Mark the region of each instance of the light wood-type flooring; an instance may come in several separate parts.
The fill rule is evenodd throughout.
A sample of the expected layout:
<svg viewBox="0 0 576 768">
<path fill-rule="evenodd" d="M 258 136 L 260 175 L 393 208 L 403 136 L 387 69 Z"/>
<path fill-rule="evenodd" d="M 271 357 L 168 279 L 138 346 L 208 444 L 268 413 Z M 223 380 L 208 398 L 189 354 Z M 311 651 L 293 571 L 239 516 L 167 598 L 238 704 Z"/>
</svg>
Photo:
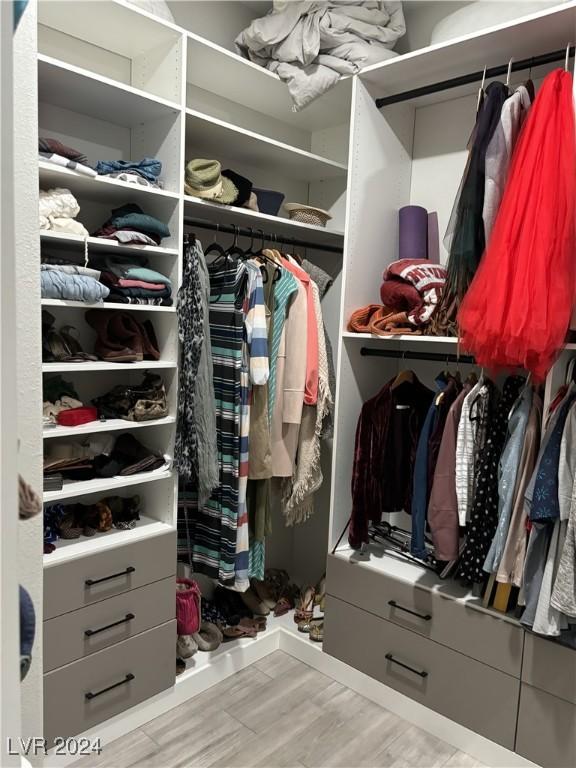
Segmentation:
<svg viewBox="0 0 576 768">
<path fill-rule="evenodd" d="M 484 768 L 479 762 L 281 651 L 277 651 L 120 739 L 103 746 L 100 757 L 86 757 L 74 764 L 74 768 L 210 768 L 318 768 L 322 767 L 361 768 Z"/>
</svg>

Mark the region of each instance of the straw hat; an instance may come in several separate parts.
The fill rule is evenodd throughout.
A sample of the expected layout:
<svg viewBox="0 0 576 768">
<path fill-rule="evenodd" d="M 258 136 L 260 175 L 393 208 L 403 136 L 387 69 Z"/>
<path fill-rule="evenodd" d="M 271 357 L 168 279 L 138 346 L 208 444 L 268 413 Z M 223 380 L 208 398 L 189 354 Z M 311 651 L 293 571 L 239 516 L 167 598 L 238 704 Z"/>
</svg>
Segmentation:
<svg viewBox="0 0 576 768">
<path fill-rule="evenodd" d="M 185 171 L 185 182 L 184 187 L 186 194 L 226 204 L 233 204 L 238 197 L 238 190 L 232 181 L 221 174 L 221 165 L 217 160 L 201 159 L 193 159 L 187 163 Z"/>
<path fill-rule="evenodd" d="M 322 209 L 298 203 L 285 203 L 284 208 L 288 213 L 290 219 L 303 223 L 325 227 L 328 220 L 332 218 L 330 213 Z"/>
</svg>

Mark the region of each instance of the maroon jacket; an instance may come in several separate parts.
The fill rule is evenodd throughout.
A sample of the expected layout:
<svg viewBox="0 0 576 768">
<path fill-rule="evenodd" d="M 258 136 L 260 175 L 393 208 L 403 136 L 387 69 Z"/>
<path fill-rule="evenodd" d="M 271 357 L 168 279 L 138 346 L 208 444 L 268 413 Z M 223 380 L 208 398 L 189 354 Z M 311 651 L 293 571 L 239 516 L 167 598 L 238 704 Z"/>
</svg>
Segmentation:
<svg viewBox="0 0 576 768">
<path fill-rule="evenodd" d="M 363 405 L 357 427 L 352 483 L 352 509 L 349 533 L 349 543 L 352 548 L 359 549 L 363 543 L 368 541 L 368 530 L 370 522 L 380 522 L 382 513 L 404 510 L 410 512 L 413 467 L 418 438 L 434 393 L 420 382 L 414 374 L 413 382 L 406 382 L 393 390 L 391 386 L 395 379 L 390 380 L 377 395 Z"/>
</svg>

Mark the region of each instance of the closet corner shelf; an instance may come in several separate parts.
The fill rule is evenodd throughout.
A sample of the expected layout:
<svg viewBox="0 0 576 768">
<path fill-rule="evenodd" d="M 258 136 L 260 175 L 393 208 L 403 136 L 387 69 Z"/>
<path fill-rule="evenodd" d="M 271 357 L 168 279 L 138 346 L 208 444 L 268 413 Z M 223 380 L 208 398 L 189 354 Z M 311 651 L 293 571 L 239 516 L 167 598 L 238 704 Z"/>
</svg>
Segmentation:
<svg viewBox="0 0 576 768">
<path fill-rule="evenodd" d="M 126 304 L 111 302 L 102 302 L 94 304 L 78 301 L 55 299 L 41 299 L 41 305 L 46 307 L 73 308 L 77 308 L 87 310 L 92 309 L 132 311 L 161 312 L 175 313 L 177 309 L 173 306 L 157 306 Z"/>
<path fill-rule="evenodd" d="M 274 231 L 280 236 L 299 238 L 303 238 L 312 242 L 341 245 L 344 236 L 343 232 L 315 225 L 307 224 L 276 216 L 233 206 L 223 205 L 191 196 L 184 196 L 185 210 L 210 220 L 216 219 L 221 223 L 226 223 L 253 228 L 256 243 L 258 243 L 258 237 L 257 228 Z"/>
<path fill-rule="evenodd" d="M 354 563 L 354 567 L 364 568 L 387 575 L 412 586 L 412 588 L 428 590 L 439 596 L 456 601 L 469 608 L 488 614 L 497 619 L 519 626 L 519 621 L 510 614 L 506 614 L 483 606 L 482 599 L 475 596 L 470 590 L 451 579 L 442 580 L 434 573 L 391 553 L 380 547 L 377 547 L 378 556 L 374 556 L 374 550 L 370 549 L 370 560 L 355 559 L 357 553 L 345 546 L 335 552 L 334 556 L 345 561 Z"/>
<path fill-rule="evenodd" d="M 408 342 L 438 344 L 449 344 L 454 345 L 458 343 L 457 337 L 434 336 L 414 335 L 408 334 L 385 336 L 380 336 L 375 334 L 365 333 L 359 333 L 343 331 L 341 336 L 345 339 L 356 339 L 362 341 L 370 340 L 385 344 L 400 342 L 404 343 Z"/>
<path fill-rule="evenodd" d="M 101 552 L 105 550 L 128 544 L 162 534 L 172 529 L 170 525 L 142 515 L 135 528 L 131 530 L 120 530 L 114 528 L 104 533 L 98 533 L 91 537 L 82 537 L 70 540 L 59 539 L 54 552 L 43 555 L 43 564 L 45 568 L 61 564 L 66 561 L 72 560 Z"/>
<path fill-rule="evenodd" d="M 361 80 L 369 85 L 374 98 L 389 96 L 449 79 L 502 64 L 512 58 L 517 61 L 558 50 L 558 40 L 564 41 L 564 46 L 569 42 L 576 24 L 576 3 L 568 2 L 465 35 L 419 49 L 364 68 L 360 73 Z M 476 93 L 479 85 L 473 84 L 453 91 L 453 98 L 466 93 Z M 424 97 L 427 103 L 445 100 L 446 94 L 440 93 Z"/>
<path fill-rule="evenodd" d="M 111 239 L 95 237 L 90 237 L 86 238 L 81 235 L 72 234 L 49 230 L 40 230 L 40 238 L 42 242 L 49 243 L 56 243 L 63 246 L 76 246 L 83 249 L 86 241 L 90 250 L 108 251 L 116 253 L 141 253 L 153 255 L 178 256 L 178 250 L 177 249 L 146 245 L 127 245 Z"/>
<path fill-rule="evenodd" d="M 193 33 L 188 33 L 187 82 L 198 88 L 216 93 L 221 97 L 305 131 L 312 132 L 349 122 L 350 110 L 352 77 L 344 77 L 320 99 L 316 99 L 299 112 L 293 111 L 293 103 L 286 85 L 276 74 L 239 55 Z"/>
<path fill-rule="evenodd" d="M 156 198 L 161 198 L 178 201 L 180 197 L 179 193 L 120 181 L 102 176 L 91 177 L 70 169 L 59 166 L 44 160 L 39 160 L 39 179 L 41 188 L 60 187 L 68 188 L 76 196 L 82 196 L 95 201 L 111 203 L 119 202 L 124 203 L 132 199 L 138 200 L 144 204 Z"/>
<path fill-rule="evenodd" d="M 130 128 L 170 115 L 177 115 L 181 113 L 181 107 L 177 104 L 152 94 L 43 54 L 38 54 L 38 96 L 40 101 L 101 120 L 105 117 L 112 123 Z"/>
<path fill-rule="evenodd" d="M 77 426 L 69 427 L 57 425 L 53 427 L 43 427 L 43 439 L 87 435 L 99 432 L 108 432 L 124 430 L 129 431 L 146 427 L 151 428 L 174 424 L 176 421 L 176 416 L 169 416 L 159 419 L 141 422 L 135 422 L 122 419 L 109 419 L 102 421 L 98 420 Z"/>
<path fill-rule="evenodd" d="M 107 371 L 137 371 L 157 369 L 174 369 L 178 366 L 176 362 L 163 360 L 157 361 L 144 361 L 128 363 L 116 363 L 98 360 L 100 361 L 78 363 L 58 362 L 50 362 L 42 364 L 42 370 L 43 374 L 57 373 L 65 372 L 70 373 L 74 372 L 85 373 Z"/>
<path fill-rule="evenodd" d="M 174 476 L 171 469 L 161 468 L 153 471 L 141 473 L 130 476 L 118 476 L 110 478 L 99 478 L 85 481 L 64 483 L 63 490 L 44 492 L 43 497 L 44 504 L 91 494 L 103 494 L 128 487 L 164 480 Z"/>
<path fill-rule="evenodd" d="M 186 143 L 188 154 L 206 153 L 205 156 L 220 156 L 223 147 L 233 147 L 234 157 L 240 165 L 244 164 L 266 169 L 273 168 L 284 177 L 309 182 L 341 177 L 346 179 L 347 165 L 327 158 L 226 122 L 195 110 L 186 108 Z"/>
</svg>

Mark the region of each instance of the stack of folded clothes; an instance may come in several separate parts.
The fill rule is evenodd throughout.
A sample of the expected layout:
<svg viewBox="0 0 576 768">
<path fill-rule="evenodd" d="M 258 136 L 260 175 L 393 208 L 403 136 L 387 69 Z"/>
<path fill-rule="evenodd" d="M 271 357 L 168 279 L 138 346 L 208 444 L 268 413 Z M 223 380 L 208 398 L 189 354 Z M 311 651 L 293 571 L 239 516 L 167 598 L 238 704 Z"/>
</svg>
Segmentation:
<svg viewBox="0 0 576 768">
<path fill-rule="evenodd" d="M 112 210 L 110 218 L 92 235 L 101 238 L 114 239 L 123 244 L 134 244 L 158 246 L 163 238 L 170 237 L 170 232 L 166 224 L 151 215 L 145 214 L 137 204 L 131 203 Z"/>
<path fill-rule="evenodd" d="M 80 211 L 80 207 L 75 197 L 68 189 L 60 188 L 54 188 L 47 190 L 40 190 L 39 197 L 39 226 L 41 230 L 50 230 L 77 235 L 88 236 L 88 231 L 76 218 Z"/>
<path fill-rule="evenodd" d="M 163 185 L 159 177 L 162 169 L 162 165 L 161 161 L 155 158 L 144 158 L 140 161 L 112 160 L 99 160 L 96 164 L 95 168 L 98 175 L 114 178 L 120 181 L 136 184 L 144 186 L 162 188 Z"/>
<path fill-rule="evenodd" d="M 143 445 L 129 432 L 116 437 L 110 434 L 93 434 L 81 441 L 61 442 L 54 440 L 50 441 L 44 457 L 44 478 L 49 478 L 56 473 L 61 475 L 66 481 L 77 482 L 101 478 L 109 478 L 117 476 L 129 476 L 155 470 L 165 465 L 164 457 Z"/>
<path fill-rule="evenodd" d="M 90 258 L 89 266 L 101 271 L 100 280 L 109 290 L 109 294 L 106 298 L 107 302 L 164 306 L 171 306 L 173 302 L 171 280 L 161 273 L 147 267 L 148 260 L 140 255 L 108 254 L 99 254 Z"/>
<path fill-rule="evenodd" d="M 85 175 L 93 177 L 97 176 L 97 171 L 88 165 L 86 156 L 78 150 L 67 146 L 56 139 L 39 137 L 39 159 L 61 166 Z"/>
<path fill-rule="evenodd" d="M 66 381 L 59 375 L 52 377 L 48 377 L 44 379 L 43 388 L 43 420 L 44 426 L 57 424 L 57 415 L 62 411 L 78 408 L 83 406 L 75 389 L 72 383 Z"/>
<path fill-rule="evenodd" d="M 109 296 L 109 288 L 101 282 L 101 271 L 83 266 L 71 264 L 60 264 L 42 263 L 41 268 L 41 297 L 46 298 L 79 301 L 87 303 L 100 303 Z"/>
<path fill-rule="evenodd" d="M 79 503 L 47 505 L 44 510 L 44 553 L 52 553 L 55 548 L 54 542 L 60 539 L 76 539 L 83 535 L 88 537 L 111 530 L 112 527 L 123 530 L 133 529 L 140 518 L 140 497 L 136 495 L 128 498 L 117 496 L 106 497 L 95 503 L 87 505 Z"/>
</svg>

